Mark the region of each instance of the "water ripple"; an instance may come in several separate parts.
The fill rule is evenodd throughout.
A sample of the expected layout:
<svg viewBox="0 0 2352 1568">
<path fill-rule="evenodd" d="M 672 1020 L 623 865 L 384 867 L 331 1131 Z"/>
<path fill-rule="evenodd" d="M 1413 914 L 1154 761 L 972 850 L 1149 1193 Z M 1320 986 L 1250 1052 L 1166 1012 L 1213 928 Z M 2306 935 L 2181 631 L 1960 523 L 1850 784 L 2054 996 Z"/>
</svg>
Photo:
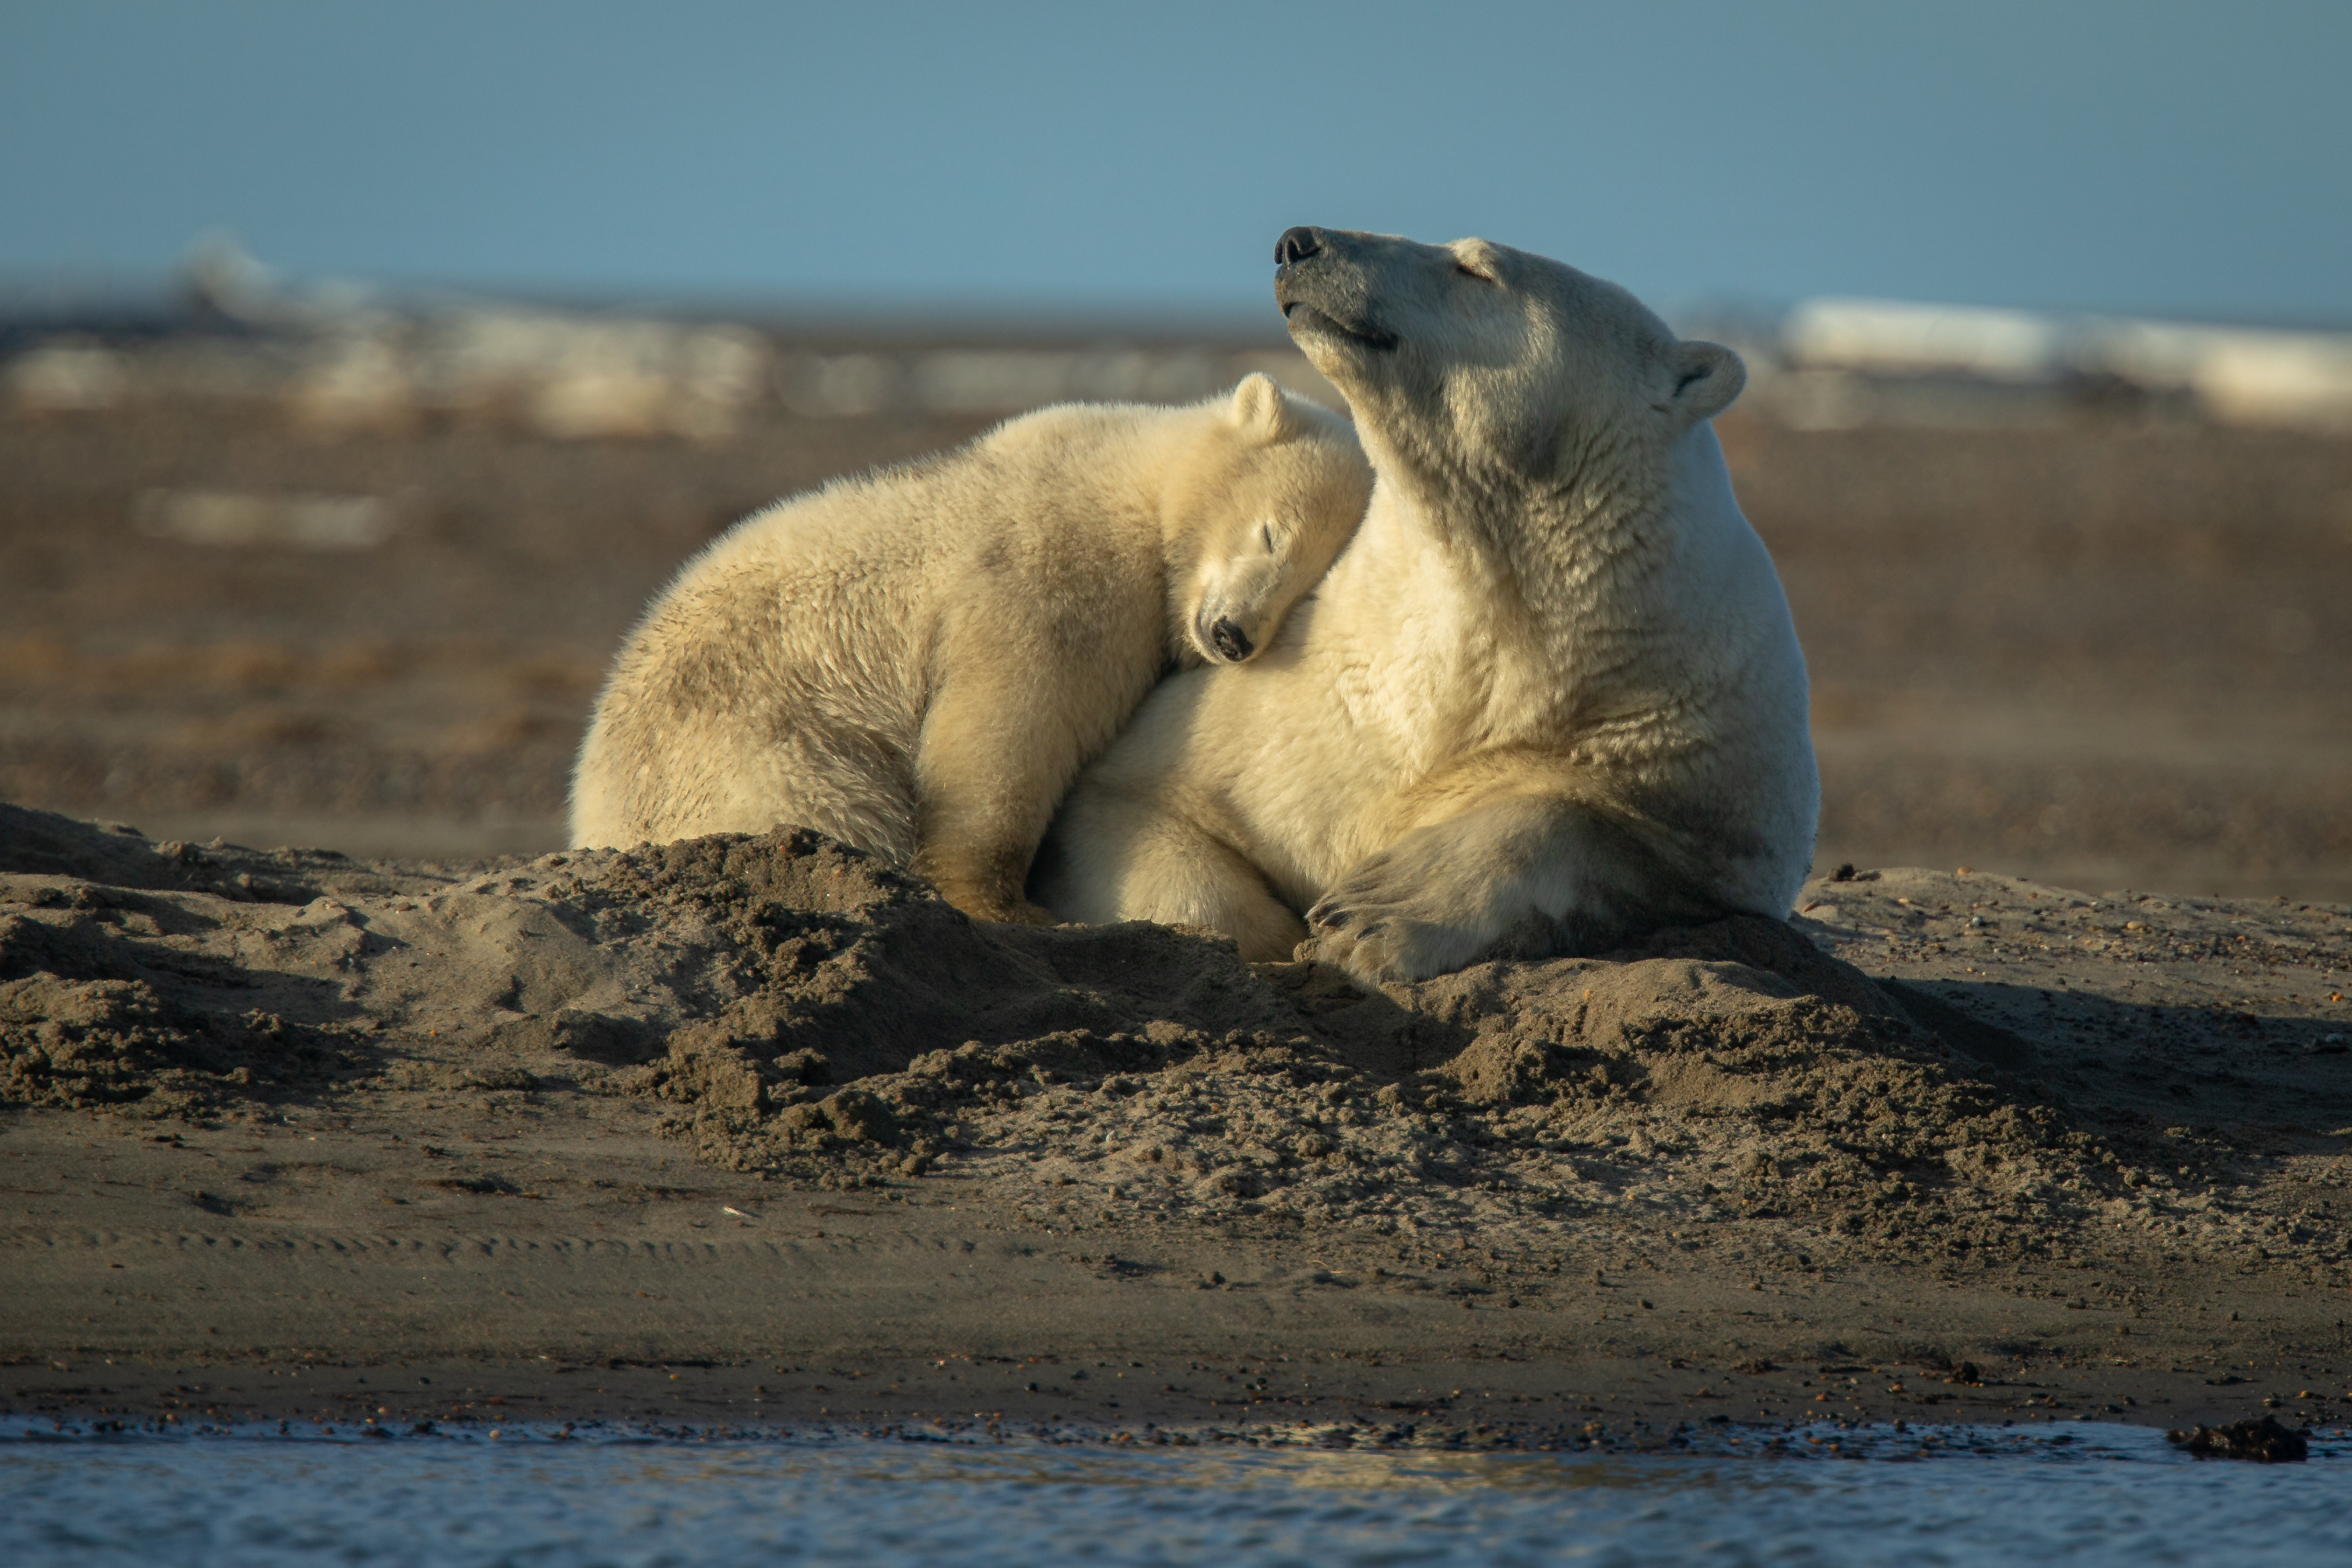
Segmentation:
<svg viewBox="0 0 2352 1568">
<path fill-rule="evenodd" d="M 2039 1428 L 1839 1429 L 1843 1463 L 1798 1432 L 1759 1455 L 1486 1456 L 1246 1447 L 1124 1449 L 1045 1442 L 912 1442 L 860 1438 L 693 1441 L 626 1433 L 464 1435 L 377 1442 L 297 1430 L 172 1436 L 16 1426 L 0 1433 L 0 1562 L 92 1564 L 584 1564 L 642 1568 L 747 1563 L 1414 1564 L 2174 1563 L 2221 1554 L 2237 1565 L 2352 1559 L 2352 1519 L 2340 1507 L 2347 1442 L 2317 1442 L 2310 1464 L 2273 1467 L 2196 1462 L 2173 1453 L 2154 1431 L 2085 1424 Z"/>
</svg>

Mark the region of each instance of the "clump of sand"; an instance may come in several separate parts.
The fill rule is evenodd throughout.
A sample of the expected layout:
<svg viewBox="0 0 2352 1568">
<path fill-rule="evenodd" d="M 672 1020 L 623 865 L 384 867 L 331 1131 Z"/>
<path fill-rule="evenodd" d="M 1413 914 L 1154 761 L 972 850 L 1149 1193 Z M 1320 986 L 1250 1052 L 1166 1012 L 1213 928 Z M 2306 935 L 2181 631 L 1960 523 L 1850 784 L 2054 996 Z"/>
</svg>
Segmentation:
<svg viewBox="0 0 2352 1568">
<path fill-rule="evenodd" d="M 233 956 L 170 948 L 166 933 L 186 924 L 186 912 L 142 889 L 194 889 L 218 901 L 251 901 L 278 889 L 245 871 L 224 874 L 184 844 L 152 845 L 125 834 L 61 834 L 10 807 L 9 812 L 0 866 L 98 871 L 107 881 L 60 877 L 11 889 L 0 907 L 0 1102 L 68 1108 L 116 1108 L 151 1116 L 201 1114 L 278 1093 L 320 1089 L 354 1065 L 352 1056 L 321 1031 L 249 1003 L 250 984 Z M 83 854 L 59 855 L 60 837 Z"/>
</svg>

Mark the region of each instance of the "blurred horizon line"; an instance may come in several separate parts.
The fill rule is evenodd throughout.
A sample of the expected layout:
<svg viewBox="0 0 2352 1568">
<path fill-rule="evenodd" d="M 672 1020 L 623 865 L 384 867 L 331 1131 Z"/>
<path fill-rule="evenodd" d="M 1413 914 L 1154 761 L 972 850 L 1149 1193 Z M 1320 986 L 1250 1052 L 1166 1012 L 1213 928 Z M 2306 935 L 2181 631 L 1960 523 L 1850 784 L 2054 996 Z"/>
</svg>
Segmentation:
<svg viewBox="0 0 2352 1568">
<path fill-rule="evenodd" d="M 255 259 L 227 230 L 200 234 L 171 267 L 133 272 L 57 266 L 39 275 L 0 268 L 0 320 L 20 327 L 73 315 L 165 318 L 202 310 L 202 299 L 234 294 L 298 302 L 324 315 L 383 312 L 394 315 L 516 307 L 592 316 L 633 316 L 692 322 L 733 321 L 782 331 L 807 326 L 885 339 L 937 334 L 1038 332 L 1055 338 L 1099 333 L 1287 342 L 1273 304 L 1270 259 L 1263 308 L 1164 294 L 929 293 L 916 295 L 676 284 L 622 287 L 549 281 L 534 283 L 278 269 Z M 2152 310 L 2084 304 L 1960 299 L 1924 292 L 1860 295 L 1828 288 L 1787 295 L 1724 286 L 1649 303 L 1669 321 L 1738 322 L 1762 329 L 1822 300 L 1853 300 L 1969 312 L 1998 312 L 2070 320 L 2106 318 L 2189 326 L 2329 334 L 2352 331 L 2352 316 L 2180 308 Z"/>
<path fill-rule="evenodd" d="M 1001 413 L 1073 398 L 1179 402 L 1207 395 L 1255 369 L 1334 407 L 1346 400 L 1290 343 L 1277 316 L 1086 300 L 1051 310 L 992 301 L 704 298 L 404 289 L 360 279 L 289 278 L 216 231 L 146 285 L 0 300 L 0 383 L 19 406 L 57 410 L 102 408 L 130 395 L 278 398 L 321 426 L 399 425 L 435 412 L 470 417 L 504 408 L 564 437 L 663 431 L 722 440 L 766 402 L 831 416 L 899 407 Z M 1675 331 L 1728 343 L 1748 362 L 1748 405 L 1802 428 L 1830 429 L 1886 420 L 1946 424 L 2038 424 L 2090 406 L 2238 424 L 2352 433 L 2352 331 L 1829 295 L 1785 304 L 1718 300 L 1670 313 Z"/>
</svg>

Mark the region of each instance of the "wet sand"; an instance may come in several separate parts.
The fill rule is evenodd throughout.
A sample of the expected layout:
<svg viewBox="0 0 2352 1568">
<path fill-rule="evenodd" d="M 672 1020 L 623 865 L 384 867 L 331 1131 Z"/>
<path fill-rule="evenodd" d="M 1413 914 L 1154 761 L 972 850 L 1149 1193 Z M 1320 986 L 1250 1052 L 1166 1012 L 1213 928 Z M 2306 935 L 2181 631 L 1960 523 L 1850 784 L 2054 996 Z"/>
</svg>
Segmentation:
<svg viewBox="0 0 2352 1568">
<path fill-rule="evenodd" d="M 1663 1440 L 1682 1421 L 2110 1419 L 2176 1426 L 2259 1412 L 2332 1420 L 2348 1392 L 2343 1157 L 2352 1135 L 2352 914 L 2339 905 L 2084 894 L 1983 874 L 1885 869 L 1810 885 L 1798 919 L 1679 932 L 1605 959 L 1499 965 L 1368 996 L 1313 964 L 1241 966 L 1223 944 L 1180 931 L 975 927 L 914 884 L 805 837 L 706 841 L 671 850 L 445 868 L 176 844 L 0 807 L 0 1396 L 16 1412 L 397 1421 L 625 1418 L 658 1423 L 868 1426 L 924 1420 L 1179 1433 L 1350 1426 L 1368 1439 L 1522 1444 Z"/>
</svg>

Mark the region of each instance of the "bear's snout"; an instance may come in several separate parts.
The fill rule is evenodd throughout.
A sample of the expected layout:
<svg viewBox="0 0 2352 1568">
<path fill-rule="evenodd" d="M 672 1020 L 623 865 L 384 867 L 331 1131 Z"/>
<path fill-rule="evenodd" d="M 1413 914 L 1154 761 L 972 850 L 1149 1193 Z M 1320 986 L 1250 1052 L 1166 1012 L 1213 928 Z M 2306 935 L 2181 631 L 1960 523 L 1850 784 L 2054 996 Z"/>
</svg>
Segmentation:
<svg viewBox="0 0 2352 1568">
<path fill-rule="evenodd" d="M 1239 625 L 1229 617 L 1220 617 L 1209 629 L 1209 642 L 1220 657 L 1231 662 L 1240 662 L 1249 658 L 1255 651 L 1254 643 Z"/>
<path fill-rule="evenodd" d="M 1291 226 L 1278 237 L 1275 252 L 1275 259 L 1278 266 L 1286 266 L 1304 260 L 1319 253 L 1324 248 L 1320 230 L 1307 226 Z"/>
</svg>

